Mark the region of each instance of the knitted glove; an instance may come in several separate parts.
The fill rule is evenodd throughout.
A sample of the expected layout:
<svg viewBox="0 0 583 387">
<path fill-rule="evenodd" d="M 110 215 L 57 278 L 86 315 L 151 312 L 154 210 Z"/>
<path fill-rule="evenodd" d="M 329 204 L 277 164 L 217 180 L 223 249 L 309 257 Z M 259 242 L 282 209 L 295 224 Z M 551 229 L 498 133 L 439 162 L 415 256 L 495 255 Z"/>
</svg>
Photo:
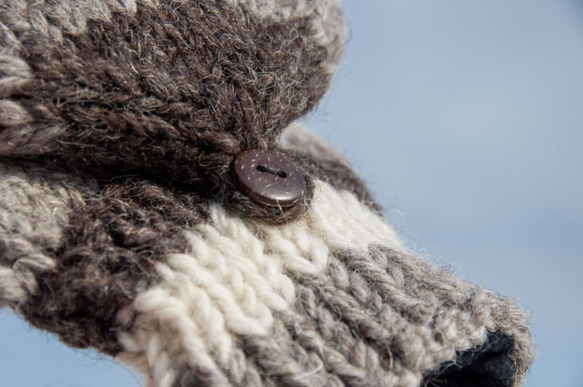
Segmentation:
<svg viewBox="0 0 583 387">
<path fill-rule="evenodd" d="M 520 385 L 532 360 L 532 346 L 525 315 L 513 302 L 488 290 L 463 281 L 407 251 L 357 175 L 337 152 L 327 147 L 295 121 L 313 108 L 326 91 L 343 46 L 344 22 L 335 0 L 7 0 L 0 2 L 0 307 L 9 307 L 34 326 L 56 334 L 67 345 L 79 348 L 93 347 L 144 374 L 146 386 L 507 386 Z"/>
</svg>

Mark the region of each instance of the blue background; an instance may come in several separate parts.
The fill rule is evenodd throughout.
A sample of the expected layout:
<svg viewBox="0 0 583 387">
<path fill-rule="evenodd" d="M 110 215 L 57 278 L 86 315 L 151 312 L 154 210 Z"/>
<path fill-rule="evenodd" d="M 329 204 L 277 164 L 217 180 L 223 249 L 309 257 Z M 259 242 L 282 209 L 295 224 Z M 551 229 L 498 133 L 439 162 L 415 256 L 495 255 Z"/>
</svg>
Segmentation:
<svg viewBox="0 0 583 387">
<path fill-rule="evenodd" d="M 583 261 L 580 247 L 583 241 L 583 9 L 582 1 L 556 0 L 468 1 L 436 0 L 353 0 L 343 2 L 351 32 L 345 54 L 330 91 L 319 108 L 306 119 L 309 126 L 329 143 L 341 150 L 365 179 L 408 245 L 435 261 L 451 265 L 459 275 L 513 297 L 531 314 L 538 356 L 527 381 L 526 386 L 583 387 Z M 49 335 L 35 331 L 6 310 L 0 311 L 0 382 L 1 386 L 138 386 L 140 378 L 97 353 L 66 348 Z"/>
</svg>

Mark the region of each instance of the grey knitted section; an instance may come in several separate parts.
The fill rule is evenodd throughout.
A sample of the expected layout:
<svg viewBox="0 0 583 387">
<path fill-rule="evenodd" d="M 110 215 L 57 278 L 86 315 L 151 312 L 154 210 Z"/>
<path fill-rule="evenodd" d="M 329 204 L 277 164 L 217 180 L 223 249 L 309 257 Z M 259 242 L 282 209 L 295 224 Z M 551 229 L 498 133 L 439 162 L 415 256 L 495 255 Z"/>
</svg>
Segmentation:
<svg viewBox="0 0 583 387">
<path fill-rule="evenodd" d="M 297 315 L 280 317 L 287 331 L 279 330 L 272 338 L 260 340 L 263 345 L 257 352 L 257 362 L 270 375 L 277 374 L 282 385 L 418 386 L 426 376 L 435 380 L 445 365 L 458 363 L 465 352 L 485 352 L 488 348 L 488 337 L 496 334 L 509 338 L 512 346 L 504 349 L 505 363 L 499 365 L 501 373 L 510 370 L 505 379 L 489 385 L 509 385 L 520 384 L 532 360 L 531 341 L 525 316 L 514 303 L 489 291 L 459 280 L 448 271 L 434 267 L 419 259 L 379 247 L 372 247 L 369 255 L 342 252 L 334 259 L 325 275 L 297 278 L 298 300 L 296 304 Z M 298 345 L 304 350 L 294 349 Z"/>
<path fill-rule="evenodd" d="M 233 386 L 380 386 L 395 387 L 435 385 L 466 385 L 505 386 L 520 385 L 533 356 L 526 318 L 513 302 L 487 290 L 460 280 L 448 271 L 431 265 L 412 255 L 406 255 L 380 247 L 371 247 L 368 255 L 347 251 L 339 253 L 333 258 L 327 271 L 321 275 L 296 277 L 297 300 L 294 313 L 279 313 L 271 334 L 266 337 L 239 337 L 238 349 L 224 375 Z M 209 383 L 209 376 L 186 369 L 175 386 L 189 386 Z M 479 369 L 498 354 L 496 368 L 489 373 L 474 373 Z M 466 384 L 454 384 L 456 380 L 464 380 Z M 451 383 L 444 382 L 446 373 Z"/>
<path fill-rule="evenodd" d="M 27 302 L 30 296 L 38 294 L 39 288 L 37 277 L 53 271 L 57 264 L 53 257 L 54 251 L 60 246 L 62 234 L 69 223 L 69 217 L 73 207 L 84 205 L 83 193 L 93 189 L 91 182 L 45 168 L 31 168 L 31 163 L 0 161 L 0 284 L 0 307 L 9 306 L 18 310 Z"/>
<path fill-rule="evenodd" d="M 82 195 L 83 201 L 69 209 L 68 223 L 58 243 L 50 252 L 54 266 L 49 273 L 37 273 L 40 290 L 39 295 L 34 295 L 19 309 L 28 321 L 38 327 L 59 335 L 60 339 L 70 346 L 84 348 L 91 346 L 113 356 L 121 349 L 115 334 L 120 327 L 116 317 L 119 310 L 132 302 L 138 293 L 158 278 L 152 263 L 164 260 L 167 254 L 184 250 L 186 243 L 180 236 L 180 226 L 191 226 L 205 220 L 205 208 L 196 195 L 185 194 L 179 196 L 147 181 L 124 179 L 123 184 L 111 183 L 103 186 L 95 185 L 93 191 L 85 190 Z M 68 185 L 65 192 L 71 192 Z"/>
</svg>

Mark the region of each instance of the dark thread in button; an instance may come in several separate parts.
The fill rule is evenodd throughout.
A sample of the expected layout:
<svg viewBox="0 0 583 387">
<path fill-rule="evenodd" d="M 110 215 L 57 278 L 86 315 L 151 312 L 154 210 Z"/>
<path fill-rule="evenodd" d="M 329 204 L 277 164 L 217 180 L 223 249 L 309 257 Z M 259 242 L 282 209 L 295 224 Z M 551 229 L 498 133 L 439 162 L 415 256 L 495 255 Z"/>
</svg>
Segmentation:
<svg viewBox="0 0 583 387">
<path fill-rule="evenodd" d="M 257 168 L 258 171 L 270 173 L 278 176 L 282 178 L 286 178 L 288 176 L 287 175 L 284 171 L 267 166 L 263 165 L 258 165 Z"/>
<path fill-rule="evenodd" d="M 306 188 L 305 179 L 295 164 L 282 154 L 266 150 L 249 150 L 241 153 L 237 156 L 233 164 L 235 181 L 240 190 L 257 202 L 269 206 L 289 207 L 295 205 L 304 197 Z"/>
</svg>

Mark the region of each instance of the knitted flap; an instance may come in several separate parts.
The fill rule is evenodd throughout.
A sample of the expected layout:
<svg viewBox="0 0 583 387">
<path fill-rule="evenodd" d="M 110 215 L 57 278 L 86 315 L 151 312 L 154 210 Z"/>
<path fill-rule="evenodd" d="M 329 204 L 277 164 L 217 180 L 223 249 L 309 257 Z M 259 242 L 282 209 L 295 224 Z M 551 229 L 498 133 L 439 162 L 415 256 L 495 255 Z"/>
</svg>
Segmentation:
<svg viewBox="0 0 583 387">
<path fill-rule="evenodd" d="M 520 384 L 532 359 L 531 341 L 525 316 L 513 302 L 488 290 L 463 281 L 407 251 L 358 176 L 343 158 L 294 122 L 312 109 L 326 90 L 342 49 L 344 25 L 338 5 L 332 0 L 148 0 L 12 1 L 0 3 L 0 305 L 9 307 L 33 325 L 57 335 L 69 346 L 81 348 L 92 347 L 143 373 L 148 386 L 360 385 L 365 386 L 507 386 Z M 241 191 L 233 176 L 233 159 L 249 148 L 268 151 L 295 165 L 305 184 L 302 200 L 288 207 L 266 204 Z M 262 168 L 284 180 L 286 171 Z"/>
</svg>

